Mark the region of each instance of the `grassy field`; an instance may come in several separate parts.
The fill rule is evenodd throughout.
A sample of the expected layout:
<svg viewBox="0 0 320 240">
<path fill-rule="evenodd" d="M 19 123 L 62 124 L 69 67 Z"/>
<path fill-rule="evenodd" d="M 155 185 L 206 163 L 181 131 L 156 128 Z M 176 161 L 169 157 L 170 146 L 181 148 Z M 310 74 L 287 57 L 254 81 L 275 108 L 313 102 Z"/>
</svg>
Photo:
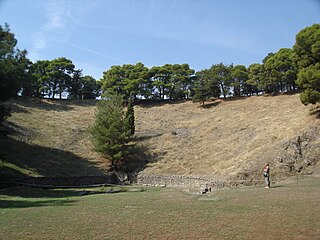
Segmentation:
<svg viewBox="0 0 320 240">
<path fill-rule="evenodd" d="M 320 177 L 300 177 L 298 185 L 294 179 L 278 184 L 269 189 L 264 189 L 263 186 L 221 189 L 204 195 L 187 194 L 177 190 L 166 188 L 147 188 L 142 192 L 130 191 L 111 194 L 100 194 L 80 196 L 83 189 L 71 189 L 41 190 L 21 188 L 0 190 L 0 239 L 4 240 L 19 239 L 178 239 L 320 239 Z"/>
</svg>

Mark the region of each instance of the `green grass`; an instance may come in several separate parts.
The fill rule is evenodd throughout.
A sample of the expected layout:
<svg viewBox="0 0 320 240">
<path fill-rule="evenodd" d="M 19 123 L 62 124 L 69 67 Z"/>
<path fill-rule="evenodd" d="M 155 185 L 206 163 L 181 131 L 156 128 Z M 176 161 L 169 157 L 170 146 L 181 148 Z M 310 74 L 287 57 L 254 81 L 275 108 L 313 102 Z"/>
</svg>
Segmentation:
<svg viewBox="0 0 320 240">
<path fill-rule="evenodd" d="M 320 235 L 320 179 L 315 177 L 304 177 L 299 179 L 299 185 L 294 181 L 276 185 L 270 189 L 265 189 L 261 186 L 223 189 L 203 195 L 189 195 L 178 190 L 166 188 L 148 188 L 144 191 L 130 191 L 134 189 L 143 189 L 138 187 L 121 188 L 121 193 L 80 196 L 83 189 L 63 189 L 45 190 L 22 188 L 0 190 L 0 239 L 163 239 L 319 239 Z M 96 189 L 85 189 L 92 191 L 108 191 L 107 187 Z"/>
</svg>

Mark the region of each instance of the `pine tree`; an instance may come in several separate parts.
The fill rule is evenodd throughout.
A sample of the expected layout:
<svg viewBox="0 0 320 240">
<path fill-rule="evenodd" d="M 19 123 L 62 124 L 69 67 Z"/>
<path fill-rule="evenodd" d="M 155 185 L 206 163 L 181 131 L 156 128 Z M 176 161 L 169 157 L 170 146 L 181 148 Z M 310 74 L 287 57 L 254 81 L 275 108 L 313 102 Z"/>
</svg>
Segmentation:
<svg viewBox="0 0 320 240">
<path fill-rule="evenodd" d="M 117 95 L 109 95 L 107 100 L 101 100 L 98 105 L 98 110 L 97 110 L 95 123 L 90 129 L 92 139 L 94 146 L 94 150 L 100 153 L 106 157 L 110 157 L 112 161 L 112 167 L 115 167 L 116 162 L 124 159 L 124 158 L 127 153 L 127 149 L 126 145 L 129 141 L 128 128 L 126 116 L 123 105 L 123 96 Z"/>
<path fill-rule="evenodd" d="M 127 122 L 128 132 L 130 136 L 134 135 L 135 131 L 135 126 L 134 113 L 134 109 L 133 105 L 132 100 L 129 100 L 127 108 L 126 117 Z"/>
</svg>

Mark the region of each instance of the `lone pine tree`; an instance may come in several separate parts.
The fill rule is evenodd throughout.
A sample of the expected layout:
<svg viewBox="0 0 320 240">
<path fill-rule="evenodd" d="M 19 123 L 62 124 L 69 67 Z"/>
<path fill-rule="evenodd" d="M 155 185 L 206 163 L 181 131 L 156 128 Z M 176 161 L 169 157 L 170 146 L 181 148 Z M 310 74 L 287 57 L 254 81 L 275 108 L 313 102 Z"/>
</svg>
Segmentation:
<svg viewBox="0 0 320 240">
<path fill-rule="evenodd" d="M 102 100 L 99 102 L 96 114 L 96 119 L 94 125 L 90 129 L 92 139 L 94 146 L 94 150 L 106 157 L 110 157 L 112 166 L 114 168 L 117 162 L 124 159 L 128 152 L 127 144 L 130 140 L 130 136 L 134 134 L 133 109 L 129 111 L 130 107 L 127 111 L 124 107 L 124 101 L 122 96 L 117 94 L 113 95 L 108 94 L 108 100 Z"/>
</svg>

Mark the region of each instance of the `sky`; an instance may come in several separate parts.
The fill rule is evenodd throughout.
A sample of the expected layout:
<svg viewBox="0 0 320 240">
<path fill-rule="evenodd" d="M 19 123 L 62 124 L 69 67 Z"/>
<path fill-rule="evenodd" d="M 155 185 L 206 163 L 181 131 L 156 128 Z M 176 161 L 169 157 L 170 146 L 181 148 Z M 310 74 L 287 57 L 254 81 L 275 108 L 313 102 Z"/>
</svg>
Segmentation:
<svg viewBox="0 0 320 240">
<path fill-rule="evenodd" d="M 292 48 L 295 42 L 295 35 L 304 28 L 320 22 L 320 0 L 0 0 L 0 26 L 8 23 L 18 42 L 17 46 L 20 50 L 27 49 L 29 58 L 34 62 L 38 60 L 50 60 L 60 57 L 66 57 L 74 63 L 77 69 L 82 69 L 83 75 L 90 75 L 99 80 L 112 65 L 134 64 L 141 62 L 147 67 L 186 63 L 197 71 L 210 68 L 214 64 L 222 63 L 248 66 L 253 63 L 261 63 L 264 57 L 271 52 L 276 52 L 282 48 Z"/>
</svg>

